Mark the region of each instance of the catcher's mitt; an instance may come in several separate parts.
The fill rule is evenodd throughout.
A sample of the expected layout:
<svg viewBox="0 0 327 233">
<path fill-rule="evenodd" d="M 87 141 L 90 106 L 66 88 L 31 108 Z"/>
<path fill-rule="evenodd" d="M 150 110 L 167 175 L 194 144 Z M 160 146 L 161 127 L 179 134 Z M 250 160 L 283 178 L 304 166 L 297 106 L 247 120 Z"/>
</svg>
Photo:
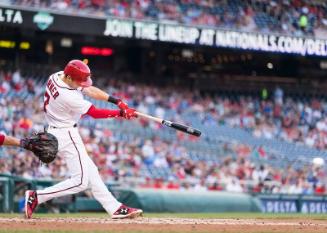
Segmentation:
<svg viewBox="0 0 327 233">
<path fill-rule="evenodd" d="M 22 147 L 33 152 L 43 163 L 49 163 L 53 161 L 56 157 L 58 150 L 58 142 L 57 138 L 53 135 L 49 133 L 45 132 L 40 132 L 32 136 L 21 140 L 21 147 Z"/>
</svg>

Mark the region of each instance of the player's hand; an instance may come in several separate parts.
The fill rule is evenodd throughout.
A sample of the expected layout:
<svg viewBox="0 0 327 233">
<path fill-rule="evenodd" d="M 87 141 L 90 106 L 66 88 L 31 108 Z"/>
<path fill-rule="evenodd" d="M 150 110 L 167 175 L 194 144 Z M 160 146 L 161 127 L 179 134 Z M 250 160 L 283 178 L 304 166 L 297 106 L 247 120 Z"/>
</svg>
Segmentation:
<svg viewBox="0 0 327 233">
<path fill-rule="evenodd" d="M 121 117 L 125 118 L 126 119 L 130 119 L 135 117 L 136 119 L 137 115 L 135 112 L 137 110 L 130 108 L 126 108 L 128 109 L 121 109 L 121 114 L 120 112 Z"/>
<path fill-rule="evenodd" d="M 119 109 L 124 110 L 128 109 L 128 105 L 126 103 L 119 99 L 117 105 L 119 108 Z"/>
</svg>

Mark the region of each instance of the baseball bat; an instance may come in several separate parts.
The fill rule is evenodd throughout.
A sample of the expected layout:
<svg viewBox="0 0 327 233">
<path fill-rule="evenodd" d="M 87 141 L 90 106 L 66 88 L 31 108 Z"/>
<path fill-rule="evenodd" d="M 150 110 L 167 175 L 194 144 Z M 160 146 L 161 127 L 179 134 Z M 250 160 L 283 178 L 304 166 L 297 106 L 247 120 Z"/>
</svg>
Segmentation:
<svg viewBox="0 0 327 233">
<path fill-rule="evenodd" d="M 197 129 L 181 124 L 173 122 L 156 117 L 146 114 L 138 112 L 135 112 L 138 116 L 151 120 L 166 126 L 169 127 L 170 127 L 183 132 L 186 133 L 199 137 L 201 135 L 201 131 Z"/>
</svg>

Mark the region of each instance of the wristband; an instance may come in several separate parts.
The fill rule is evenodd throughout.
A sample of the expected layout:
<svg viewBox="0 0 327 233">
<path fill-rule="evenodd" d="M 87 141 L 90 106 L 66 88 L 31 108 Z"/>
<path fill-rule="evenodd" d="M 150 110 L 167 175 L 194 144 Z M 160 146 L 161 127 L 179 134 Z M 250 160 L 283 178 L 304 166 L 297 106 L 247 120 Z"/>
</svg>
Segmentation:
<svg viewBox="0 0 327 233">
<path fill-rule="evenodd" d="M 110 95 L 109 94 L 108 102 L 109 102 L 113 103 L 117 105 L 119 103 L 120 99 L 114 97 Z"/>
<path fill-rule="evenodd" d="M 0 135 L 0 146 L 3 145 L 5 138 L 5 136 L 1 134 Z"/>
</svg>

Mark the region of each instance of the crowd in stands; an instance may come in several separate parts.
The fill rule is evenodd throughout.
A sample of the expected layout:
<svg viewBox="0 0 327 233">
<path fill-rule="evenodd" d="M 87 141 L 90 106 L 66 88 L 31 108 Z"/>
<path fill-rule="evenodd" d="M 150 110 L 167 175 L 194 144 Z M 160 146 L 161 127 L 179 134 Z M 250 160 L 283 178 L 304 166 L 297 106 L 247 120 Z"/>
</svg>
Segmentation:
<svg viewBox="0 0 327 233">
<path fill-rule="evenodd" d="M 321 194 L 326 193 L 326 167 L 308 164 L 300 168 L 295 168 L 291 164 L 285 168 L 271 166 L 268 162 L 269 154 L 261 148 L 255 148 L 237 143 L 222 142 L 220 151 L 212 161 L 195 161 L 190 155 L 190 151 L 182 144 L 181 140 L 171 141 L 156 136 L 150 139 L 136 138 L 132 140 L 119 140 L 116 131 L 106 128 L 80 126 L 80 131 L 89 154 L 98 166 L 103 179 L 107 182 L 137 181 L 135 185 L 145 187 L 175 189 L 224 190 L 236 192 L 300 193 L 314 193 Z M 285 97 L 282 89 L 277 88 L 272 98 L 263 99 L 258 97 L 226 96 L 203 96 L 187 90 L 177 90 L 173 92 L 171 88 L 158 87 L 141 84 L 131 84 L 105 79 L 106 85 L 102 84 L 108 92 L 125 99 L 130 105 L 145 113 L 149 110 L 149 106 L 155 106 L 155 114 L 162 117 L 168 109 L 175 110 L 176 120 L 182 121 L 181 113 L 191 112 L 202 120 L 203 126 L 212 126 L 222 124 L 238 127 L 251 131 L 255 137 L 278 138 L 325 150 L 327 144 L 326 137 L 327 129 L 326 112 L 327 104 L 324 100 L 311 99 L 306 102 Z M 0 131 L 20 137 L 24 137 L 36 131 L 43 130 L 44 125 L 43 108 L 43 83 L 37 83 L 32 78 L 21 77 L 19 70 L 12 73 L 0 71 Z M 49 166 L 43 165 L 29 152 L 12 148 L 1 148 L 0 153 L 0 174 L 9 174 L 21 176 L 28 178 L 48 178 L 61 179 L 68 176 L 64 161 L 59 158 Z M 150 173 L 145 172 L 148 166 L 160 171 L 169 171 L 167 176 L 157 177 L 152 177 Z M 156 131 L 159 125 L 147 123 L 138 118 L 137 123 Z M 260 157 L 261 163 L 254 163 L 253 157 Z M 27 98 L 22 99 L 21 92 L 29 93 Z M 113 119 L 119 123 L 123 119 Z"/>
<path fill-rule="evenodd" d="M 326 37 L 327 19 L 327 7 L 326 2 L 322 1 L 292 0 L 189 0 L 162 0 L 158 1 L 148 0 L 139 0 L 135 1 L 129 0 L 58 0 L 54 1 L 42 0 L 7 0 L 12 4 L 40 8 L 47 8 L 77 14 L 91 14 L 101 16 L 110 16 L 150 20 L 166 21 L 194 25 L 209 26 L 248 31 L 255 31 L 279 33 L 300 36 L 305 35 L 322 37 Z"/>
</svg>

